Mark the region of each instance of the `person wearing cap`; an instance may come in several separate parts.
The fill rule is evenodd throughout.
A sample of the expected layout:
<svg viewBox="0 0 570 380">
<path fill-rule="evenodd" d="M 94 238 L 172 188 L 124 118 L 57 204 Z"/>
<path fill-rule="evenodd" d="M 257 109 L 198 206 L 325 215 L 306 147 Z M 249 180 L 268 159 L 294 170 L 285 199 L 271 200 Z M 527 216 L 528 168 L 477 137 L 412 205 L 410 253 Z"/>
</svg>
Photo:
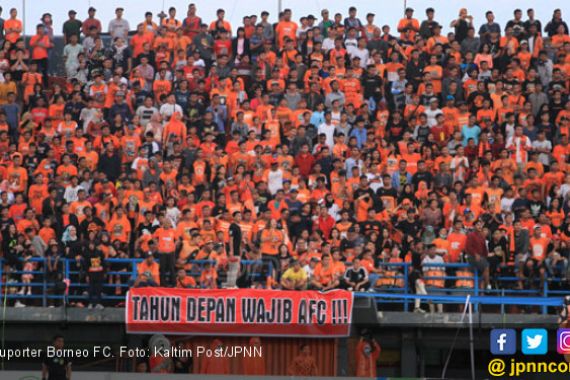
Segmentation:
<svg viewBox="0 0 570 380">
<path fill-rule="evenodd" d="M 96 10 L 94 7 L 89 7 L 88 12 L 88 17 L 83 21 L 82 28 L 82 32 L 84 36 L 90 35 L 89 34 L 91 30 L 94 26 L 98 35 L 102 32 L 102 25 L 99 19 L 95 18 Z"/>
<path fill-rule="evenodd" d="M 64 43 L 67 44 L 71 41 L 71 36 L 76 35 L 79 41 L 81 31 L 82 23 L 81 21 L 76 19 L 77 12 L 74 10 L 69 10 L 68 14 L 69 18 L 63 25 L 63 29 Z"/>
<path fill-rule="evenodd" d="M 447 37 L 441 34 L 442 27 L 438 22 L 434 22 L 431 27 L 432 35 L 427 41 L 426 45 L 427 51 L 433 54 L 435 50 L 435 46 L 440 45 L 446 45 L 450 43 Z"/>
<path fill-rule="evenodd" d="M 413 17 L 414 9 L 409 7 L 405 9 L 405 17 L 399 21 L 397 29 L 400 34 L 400 39 L 414 43 L 416 33 L 419 32 L 420 25 L 418 20 Z"/>
<path fill-rule="evenodd" d="M 282 289 L 289 290 L 304 290 L 307 288 L 308 278 L 307 272 L 301 267 L 300 261 L 295 259 L 291 259 L 288 268 L 281 277 L 280 284 Z"/>
<path fill-rule="evenodd" d="M 203 22 L 200 26 L 200 30 L 193 40 L 193 44 L 196 48 L 200 55 L 203 60 L 209 64 L 211 61 L 213 54 L 213 48 L 215 40 L 212 35 L 208 30 L 208 25 Z"/>
<path fill-rule="evenodd" d="M 115 12 L 116 17 L 109 22 L 108 28 L 108 32 L 113 40 L 118 37 L 123 38 L 123 40 L 127 41 L 128 35 L 130 28 L 129 24 L 127 20 L 123 18 L 123 14 L 124 10 L 122 7 L 117 7 Z"/>
</svg>

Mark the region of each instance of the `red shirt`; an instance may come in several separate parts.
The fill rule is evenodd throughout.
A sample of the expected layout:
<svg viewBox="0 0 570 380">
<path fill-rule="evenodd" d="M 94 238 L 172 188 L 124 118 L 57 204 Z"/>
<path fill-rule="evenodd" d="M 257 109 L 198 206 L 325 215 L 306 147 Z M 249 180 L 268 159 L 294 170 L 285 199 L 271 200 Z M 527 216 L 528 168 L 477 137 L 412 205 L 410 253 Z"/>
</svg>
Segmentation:
<svg viewBox="0 0 570 380">
<path fill-rule="evenodd" d="M 324 218 L 320 215 L 317 221 L 317 225 L 316 225 L 319 230 L 323 232 L 324 239 L 328 239 L 330 235 L 331 231 L 334 227 L 336 222 L 335 221 L 333 217 L 329 215 L 326 215 L 328 216 Z"/>
<path fill-rule="evenodd" d="M 473 256 L 477 254 L 483 257 L 488 257 L 488 252 L 487 247 L 485 239 L 481 233 L 477 231 L 473 231 L 468 234 L 467 237 L 465 251 L 468 255 Z"/>
<path fill-rule="evenodd" d="M 300 153 L 296 156 L 295 161 L 295 165 L 299 167 L 300 174 L 304 177 L 308 177 L 310 174 L 315 161 L 315 159 L 310 153 L 302 154 L 304 153 Z"/>
</svg>

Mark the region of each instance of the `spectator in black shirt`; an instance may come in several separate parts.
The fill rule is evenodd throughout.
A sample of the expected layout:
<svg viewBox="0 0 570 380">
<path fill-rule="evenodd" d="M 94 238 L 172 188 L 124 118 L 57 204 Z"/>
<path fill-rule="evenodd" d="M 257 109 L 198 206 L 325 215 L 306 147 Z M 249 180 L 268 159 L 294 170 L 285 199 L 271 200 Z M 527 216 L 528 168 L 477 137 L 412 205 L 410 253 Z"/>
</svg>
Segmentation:
<svg viewBox="0 0 570 380">
<path fill-rule="evenodd" d="M 88 244 L 84 252 L 86 275 L 86 280 L 89 285 L 89 308 L 96 307 L 102 309 L 101 298 L 103 290 L 103 285 L 105 278 L 105 258 L 103 252 L 97 248 L 95 241 L 91 240 Z"/>
<path fill-rule="evenodd" d="M 93 215 L 93 211 L 91 207 L 84 207 L 83 212 L 85 217 L 83 221 L 79 225 L 79 235 L 81 239 L 85 239 L 90 231 L 99 231 L 105 229 L 105 224 L 97 215 Z"/>
<path fill-rule="evenodd" d="M 240 226 L 240 223 L 242 219 L 242 215 L 240 211 L 236 211 L 232 214 L 233 218 L 233 222 L 230 225 L 229 230 L 229 234 L 230 238 L 229 243 L 229 256 L 241 256 L 242 230 Z"/>
<path fill-rule="evenodd" d="M 419 239 L 419 234 L 422 229 L 421 223 L 416 219 L 415 214 L 415 210 L 410 208 L 407 212 L 407 217 L 404 221 L 399 222 L 396 228 L 402 231 L 406 235 L 413 237 L 415 239 Z"/>
<path fill-rule="evenodd" d="M 359 258 L 355 258 L 353 261 L 353 266 L 347 269 L 341 281 L 341 287 L 349 290 L 360 291 L 367 291 L 370 287 L 370 283 L 368 278 L 368 274 L 365 268 L 361 266 L 361 262 Z"/>
<path fill-rule="evenodd" d="M 557 28 L 558 30 L 559 25 L 563 25 L 565 30 L 565 34 L 569 34 L 569 30 L 567 24 L 562 19 L 561 9 L 555 9 L 553 13 L 553 16 L 551 21 L 545 26 L 544 31 L 549 35 L 547 36 L 551 37 L 556 34 Z"/>
<path fill-rule="evenodd" d="M 534 18 L 535 14 L 534 15 L 534 10 L 530 7 L 527 11 L 528 20 L 524 22 L 524 27 L 528 36 L 530 29 L 531 25 L 536 25 L 536 30 L 541 31 L 542 29 L 542 25 L 540 21 Z"/>
<path fill-rule="evenodd" d="M 426 170 L 426 166 L 425 161 L 419 159 L 418 163 L 418 167 L 417 172 L 413 175 L 412 179 L 412 183 L 414 186 L 414 188 L 417 192 L 419 185 L 420 182 L 423 181 L 426 183 L 428 188 L 430 189 L 432 188 L 433 176 L 430 172 Z"/>
<path fill-rule="evenodd" d="M 47 357 L 47 353 L 44 357 L 42 364 L 42 380 L 71 380 L 72 376 L 71 363 L 67 358 L 57 356 L 53 357 Z M 64 338 L 58 335 L 54 337 L 53 342 L 53 346 L 56 350 L 56 352 L 63 349 L 64 345 Z"/>
</svg>

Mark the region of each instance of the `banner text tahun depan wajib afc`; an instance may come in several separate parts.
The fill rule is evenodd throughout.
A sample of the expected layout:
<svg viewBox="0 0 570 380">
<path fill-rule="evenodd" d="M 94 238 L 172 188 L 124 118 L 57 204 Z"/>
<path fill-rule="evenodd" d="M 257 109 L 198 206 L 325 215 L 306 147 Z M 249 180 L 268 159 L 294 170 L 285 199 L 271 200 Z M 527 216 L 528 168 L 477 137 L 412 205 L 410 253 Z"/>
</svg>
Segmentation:
<svg viewBox="0 0 570 380">
<path fill-rule="evenodd" d="M 127 332 L 198 334 L 244 335 L 248 333 L 261 335 L 294 336 L 314 335 L 319 336 L 348 336 L 352 316 L 352 293 L 340 290 L 324 293 L 313 291 L 278 291 L 258 289 L 217 289 L 213 290 L 156 288 L 133 288 L 129 293 L 127 300 Z M 271 328 L 279 326 L 284 328 L 279 329 Z"/>
</svg>

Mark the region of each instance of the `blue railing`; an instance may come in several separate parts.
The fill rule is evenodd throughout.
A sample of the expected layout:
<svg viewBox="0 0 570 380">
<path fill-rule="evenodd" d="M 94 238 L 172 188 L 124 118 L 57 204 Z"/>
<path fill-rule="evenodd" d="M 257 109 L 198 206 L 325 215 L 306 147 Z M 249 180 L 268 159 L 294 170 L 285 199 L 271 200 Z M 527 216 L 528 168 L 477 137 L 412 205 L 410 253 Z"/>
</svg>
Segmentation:
<svg viewBox="0 0 570 380">
<path fill-rule="evenodd" d="M 66 291 L 61 294 L 50 294 L 56 283 L 47 279 L 47 259 L 35 257 L 23 262 L 32 262 L 42 266 L 36 270 L 18 270 L 10 269 L 7 274 L 4 270 L 4 259 L 0 258 L 0 299 L 6 298 L 10 300 L 42 300 L 42 306 L 48 306 L 48 300 L 62 300 L 66 302 L 81 301 L 87 300 L 88 295 L 84 294 L 90 285 L 86 282 L 77 282 L 78 278 L 82 272 L 74 266 L 78 260 L 64 258 L 60 259 L 60 265 L 63 265 L 62 280 L 69 280 Z M 102 301 L 124 301 L 124 290 L 129 288 L 138 275 L 137 267 L 144 259 L 132 259 L 110 258 L 105 260 L 105 264 L 126 264 L 127 269 L 119 271 L 110 270 L 105 272 L 108 276 L 115 276 L 119 279 L 119 283 L 103 283 L 103 289 L 121 289 L 120 295 L 114 295 L 104 291 L 102 295 Z M 198 278 L 205 264 L 215 264 L 215 260 L 191 260 L 187 263 L 192 264 L 191 270 L 186 274 Z M 240 268 L 250 270 L 252 265 L 263 265 L 263 260 L 240 260 Z M 22 275 L 33 275 L 36 279 L 41 276 L 41 281 L 33 281 L 28 283 L 21 281 L 14 281 L 14 278 L 21 278 Z M 17 293 L 16 290 L 23 290 L 26 286 L 35 289 L 29 294 Z M 261 276 L 261 271 L 251 272 L 253 278 Z M 6 276 L 12 277 L 11 281 L 5 281 Z M 273 270 L 270 263 L 267 271 Z M 36 288 L 42 288 L 41 292 L 37 292 Z M 82 273 L 89 275 L 86 271 Z"/>
<path fill-rule="evenodd" d="M 385 270 L 384 272 L 370 276 L 373 281 L 374 292 L 370 293 L 354 292 L 357 297 L 373 297 L 378 304 L 390 303 L 403 305 L 404 311 L 409 311 L 411 303 L 418 298 L 427 302 L 450 304 L 461 304 L 465 302 L 466 296 L 470 295 L 476 311 L 479 305 L 499 305 L 503 313 L 506 305 L 523 305 L 540 307 L 543 314 L 548 313 L 548 308 L 561 305 L 563 295 L 568 295 L 570 291 L 550 289 L 549 283 L 560 284 L 563 280 L 559 278 L 547 278 L 542 289 L 513 289 L 508 286 L 522 280 L 515 276 L 503 276 L 495 279 L 506 287 L 498 289 L 480 290 L 479 285 L 481 280 L 477 271 L 471 271 L 469 263 L 423 264 L 424 268 L 440 268 L 446 273 L 440 276 L 423 274 L 424 282 L 443 281 L 444 287 L 426 286 L 428 295 L 416 295 L 409 286 L 408 279 L 411 267 L 411 263 L 380 263 L 379 267 Z M 41 300 L 43 306 L 48 306 L 48 300 L 62 300 L 71 302 L 86 300 L 87 296 L 83 294 L 89 286 L 87 282 L 77 282 L 80 272 L 74 265 L 78 262 L 74 259 L 61 259 L 63 267 L 63 278 L 70 280 L 67 294 L 51 294 L 50 290 L 54 289 L 55 283 L 46 279 L 46 258 L 32 258 L 28 261 L 42 264 L 40 268 L 30 271 L 20 271 L 10 270 L 10 273 L 4 273 L 4 260 L 0 258 L 0 281 L 1 297 L 18 300 L 22 299 Z M 109 276 L 113 276 L 120 281 L 103 284 L 104 289 L 102 301 L 124 301 L 124 292 L 137 276 L 137 266 L 143 259 L 122 259 L 112 258 L 105 261 L 109 264 L 125 264 L 125 270 L 118 271 L 114 270 L 105 272 Z M 214 260 L 191 260 L 192 269 L 186 272 L 191 276 L 199 276 L 205 264 L 214 264 Z M 263 261 L 241 260 L 240 273 L 246 270 L 253 276 L 260 276 L 263 269 L 257 272 L 250 270 L 252 265 L 262 265 Z M 40 277 L 41 281 L 24 282 L 4 281 L 5 275 L 18 278 L 26 274 Z M 462 280 L 472 286 L 453 287 L 445 286 L 446 281 L 455 281 Z M 470 276 L 449 275 L 448 269 L 470 271 Z M 22 294 L 8 290 L 20 289 L 24 287 L 33 288 L 32 294 Z M 385 279 L 383 286 L 375 286 L 379 279 Z M 119 294 L 112 294 L 113 289 L 119 289 Z M 386 270 L 392 274 L 386 275 Z"/>
<path fill-rule="evenodd" d="M 472 282 L 472 286 L 452 287 L 437 287 L 426 285 L 427 295 L 419 295 L 412 293 L 407 280 L 410 271 L 411 263 L 382 263 L 378 266 L 392 272 L 396 271 L 396 275 L 386 276 L 381 275 L 374 276 L 374 280 L 385 278 L 396 280 L 404 279 L 402 286 L 390 286 L 374 287 L 376 291 L 372 293 L 356 292 L 355 295 L 359 297 L 373 297 L 378 304 L 398 303 L 403 305 L 405 311 L 409 311 L 409 304 L 418 299 L 428 302 L 446 304 L 464 304 L 467 295 L 471 296 L 471 300 L 477 312 L 479 305 L 499 305 L 501 313 L 505 313 L 505 306 L 512 305 L 535 306 L 540 307 L 543 314 L 548 313 L 548 307 L 562 306 L 562 295 L 570 295 L 570 290 L 550 290 L 549 283 L 562 283 L 562 278 L 546 277 L 542 289 L 525 289 L 509 288 L 510 285 L 523 281 L 529 281 L 515 276 L 498 276 L 494 279 L 504 287 L 497 289 L 480 289 L 481 278 L 477 271 L 472 270 L 468 263 L 422 264 L 422 268 L 428 269 L 422 273 L 423 280 L 427 283 L 436 280 L 440 280 L 444 282 L 461 280 Z M 448 269 L 465 270 L 470 272 L 471 276 L 448 275 Z M 434 270 L 440 268 L 446 274 L 441 276 L 425 275 L 430 267 Z M 540 280 L 536 278 L 532 280 L 534 285 L 538 285 Z M 505 263 L 502 267 L 509 267 Z"/>
</svg>

